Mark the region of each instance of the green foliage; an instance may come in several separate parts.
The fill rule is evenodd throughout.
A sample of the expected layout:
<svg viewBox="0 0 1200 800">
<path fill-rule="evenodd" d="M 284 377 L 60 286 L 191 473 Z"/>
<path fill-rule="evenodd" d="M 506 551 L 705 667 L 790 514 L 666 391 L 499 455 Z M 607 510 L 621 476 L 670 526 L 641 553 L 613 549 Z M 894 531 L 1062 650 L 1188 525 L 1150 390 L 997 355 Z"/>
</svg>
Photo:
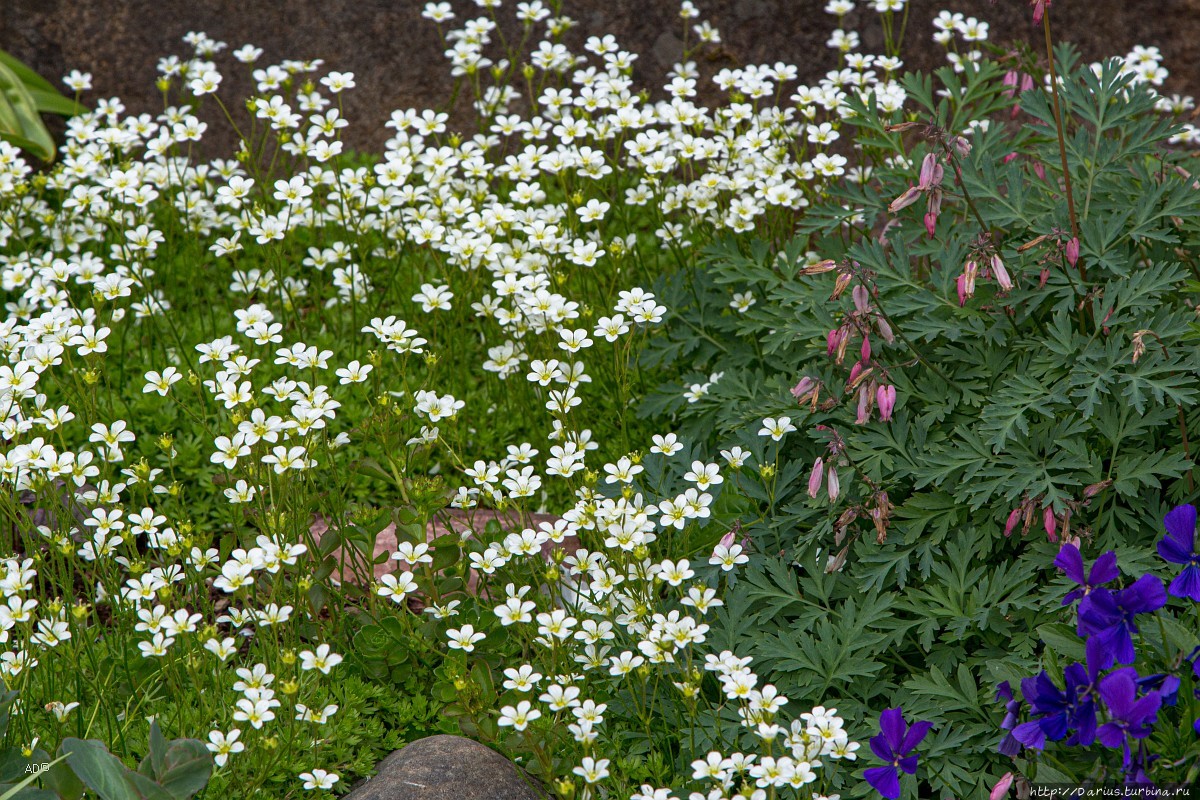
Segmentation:
<svg viewBox="0 0 1200 800">
<path fill-rule="evenodd" d="M 1081 537 L 1087 549 L 1144 545 L 1161 510 L 1194 494 L 1193 444 L 1199 439 L 1200 348 L 1195 310 L 1200 197 L 1178 154 L 1163 146 L 1177 127 L 1153 109 L 1155 99 L 1110 61 L 1095 75 L 1059 50 L 1065 146 L 1077 213 L 1072 221 L 1065 199 L 1050 93 L 1037 88 L 1021 94 L 1016 117 L 996 63 L 936 73 L 942 94 L 928 77 L 910 76 L 905 85 L 920 110 L 909 120 L 881 118 L 873 100 L 855 105 L 862 162 L 874 166 L 866 182 L 833 189 L 823 213 L 809 213 L 790 238 L 746 244 L 730 237 L 706 249 L 704 266 L 681 274 L 663 293 L 682 318 L 647 357 L 692 366 L 695 375 L 665 386 L 642 407 L 645 414 L 677 413 L 685 433 L 736 442 L 762 418 L 789 415 L 799 431 L 785 441 L 776 462 L 780 476 L 761 497 L 761 518 L 744 528 L 763 553 L 726 602 L 742 610 L 717 637 L 755 653 L 771 680 L 793 699 L 832 702 L 861 717 L 887 703 L 935 723 L 928 777 L 937 796 L 982 797 L 1001 771 L 992 692 L 997 681 L 1029 673 L 1047 647 L 1065 640 L 1043 591 L 1057 539 Z M 944 168 L 940 213 L 930 236 L 922 225 L 930 193 L 892 214 L 888 204 L 918 183 L 917 172 L 927 154 Z M 824 479 L 811 497 L 805 479 L 819 456 L 818 479 L 837 468 L 841 489 L 831 498 Z M 752 292 L 758 302 L 741 314 L 728 309 L 730 291 Z M 685 404 L 680 390 L 693 380 L 710 383 L 707 393 Z M 894 411 L 883 413 L 878 392 L 890 386 L 897 392 Z M 799 404 L 788 392 L 804 377 Z"/>
<path fill-rule="evenodd" d="M 63 96 L 50 83 L 6 52 L 0 50 L 0 138 L 28 151 L 44 161 L 52 161 L 55 153 L 54 141 L 39 115 L 46 113 L 70 116 L 80 112 L 79 104 Z"/>
</svg>

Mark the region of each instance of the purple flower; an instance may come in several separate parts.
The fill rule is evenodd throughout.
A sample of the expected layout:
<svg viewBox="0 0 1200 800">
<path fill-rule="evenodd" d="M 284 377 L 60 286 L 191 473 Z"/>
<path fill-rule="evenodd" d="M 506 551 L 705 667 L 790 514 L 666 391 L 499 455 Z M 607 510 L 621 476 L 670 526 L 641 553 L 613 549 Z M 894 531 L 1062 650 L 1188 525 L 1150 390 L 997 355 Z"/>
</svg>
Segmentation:
<svg viewBox="0 0 1200 800">
<path fill-rule="evenodd" d="M 1197 515 L 1196 507 L 1190 505 L 1182 505 L 1175 508 L 1164 517 L 1164 525 L 1168 534 L 1157 543 L 1158 554 L 1165 560 L 1171 563 L 1185 565 L 1179 575 L 1173 580 L 1168 589 L 1171 595 L 1200 602 L 1200 554 L 1197 550 L 1195 539 Z"/>
<path fill-rule="evenodd" d="M 994 699 L 997 702 L 1005 700 L 1005 716 L 1001 723 L 1001 729 L 1007 731 L 998 748 L 1001 754 L 1014 757 L 1020 752 L 1021 745 L 1012 732 L 1017 725 L 1022 702 L 1014 698 L 1011 686 L 1007 680 L 998 684 Z"/>
<path fill-rule="evenodd" d="M 1065 690 L 1059 690 L 1044 670 L 1036 677 L 1022 680 L 1022 691 L 1034 717 L 1030 721 L 1017 726 L 1012 735 L 1020 742 L 1033 749 L 1043 749 L 1046 739 L 1059 740 L 1074 730 L 1066 744 L 1088 746 L 1095 740 L 1097 725 L 1095 698 L 1102 665 L 1108 656 L 1100 639 L 1094 638 L 1087 642 L 1087 666 L 1072 663 L 1064 671 Z"/>
<path fill-rule="evenodd" d="M 864 777 L 883 797 L 896 800 L 900 795 L 899 769 L 911 775 L 916 772 L 918 756 L 911 753 L 925 737 L 932 726 L 932 722 L 922 721 L 914 723 L 910 728 L 903 719 L 902 708 L 886 709 L 880 716 L 880 734 L 870 739 L 870 746 L 875 755 L 888 765 L 883 767 L 876 767 L 865 770 Z"/>
<path fill-rule="evenodd" d="M 1109 721 L 1098 728 L 1097 737 L 1102 744 L 1111 748 L 1124 747 L 1128 759 L 1128 738 L 1143 739 L 1151 734 L 1163 697 L 1156 691 L 1151 691 L 1141 698 L 1137 697 L 1136 672 L 1131 668 L 1117 670 L 1100 681 L 1099 692 L 1109 711 Z"/>
<path fill-rule="evenodd" d="M 1085 578 L 1083 558 L 1077 546 L 1068 544 L 1061 548 L 1053 563 L 1080 587 L 1067 594 L 1061 604 L 1065 606 L 1088 594 L 1094 589 L 1115 580 L 1119 575 L 1116 563 L 1116 554 L 1112 550 L 1102 554 L 1094 563 L 1089 573 Z"/>
<path fill-rule="evenodd" d="M 1166 593 L 1161 581 L 1155 576 L 1145 575 L 1127 588 L 1114 592 L 1101 587 L 1092 591 L 1080 602 L 1078 613 L 1078 631 L 1080 636 L 1097 637 L 1103 645 L 1104 661 L 1098 668 L 1106 669 L 1112 665 L 1114 656 L 1117 661 L 1124 664 L 1132 663 L 1136 656 L 1131 634 L 1139 631 L 1133 619 L 1137 614 L 1155 611 L 1166 604 Z"/>
</svg>

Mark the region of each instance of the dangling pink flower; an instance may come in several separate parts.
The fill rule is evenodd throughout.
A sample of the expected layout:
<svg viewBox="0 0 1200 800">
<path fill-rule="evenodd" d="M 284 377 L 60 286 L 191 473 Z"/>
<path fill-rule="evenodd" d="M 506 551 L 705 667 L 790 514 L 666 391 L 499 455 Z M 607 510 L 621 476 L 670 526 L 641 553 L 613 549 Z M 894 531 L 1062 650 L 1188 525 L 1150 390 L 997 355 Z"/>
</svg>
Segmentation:
<svg viewBox="0 0 1200 800">
<path fill-rule="evenodd" d="M 1017 507 L 1010 512 L 1007 519 L 1004 531 L 1005 537 L 1010 537 L 1016 526 L 1021 519 L 1022 511 L 1021 507 Z"/>
<path fill-rule="evenodd" d="M 1002 291 L 1010 291 L 1013 287 L 1013 283 L 1000 256 L 996 254 L 991 257 L 991 267 L 992 273 Z"/>
<path fill-rule="evenodd" d="M 956 283 L 960 307 L 965 305 L 967 299 L 972 298 L 975 290 L 975 281 L 978 267 L 974 260 L 968 260 L 964 267 L 964 271 L 958 277 Z"/>
<path fill-rule="evenodd" d="M 804 375 L 800 380 L 790 391 L 793 397 L 802 403 L 804 397 L 810 393 L 815 388 L 816 382 L 810 377 Z"/>
<path fill-rule="evenodd" d="M 862 284 L 857 284 L 852 291 L 852 297 L 856 310 L 861 313 L 865 313 L 869 309 L 870 303 L 870 298 L 869 291 L 866 286 Z"/>
<path fill-rule="evenodd" d="M 864 333 L 862 344 L 860 350 L 860 355 L 861 361 L 865 364 L 869 361 L 871 354 L 871 347 L 869 337 Z"/>
<path fill-rule="evenodd" d="M 1031 4 L 1033 8 L 1033 25 L 1041 24 L 1045 12 L 1051 4 L 1051 0 L 1031 0 Z"/>
<path fill-rule="evenodd" d="M 924 157 L 919 176 L 918 188 L 924 191 L 931 191 L 942 183 L 944 175 L 944 168 L 939 162 L 935 153 L 929 153 Z"/>
<path fill-rule="evenodd" d="M 891 420 L 896 400 L 896 388 L 892 385 L 880 385 L 876 392 L 876 402 L 879 412 L 881 421 L 887 422 Z"/>
<path fill-rule="evenodd" d="M 1075 267 L 1080 255 L 1080 243 L 1078 237 L 1072 237 L 1064 247 L 1064 254 L 1070 266 Z"/>
<path fill-rule="evenodd" d="M 735 530 L 732 529 L 723 536 L 719 542 L 720 546 L 727 549 L 734 543 L 735 537 Z"/>
<path fill-rule="evenodd" d="M 1054 513 L 1052 506 L 1047 506 L 1043 512 L 1043 525 L 1049 541 L 1053 542 L 1057 540 L 1057 519 Z"/>
<path fill-rule="evenodd" d="M 823 460 L 821 457 L 817 457 L 813 465 L 808 481 L 808 493 L 810 497 L 815 499 L 819 491 L 824 478 L 824 471 Z"/>
<path fill-rule="evenodd" d="M 840 493 L 840 483 L 835 466 L 830 465 L 827 474 L 827 491 L 830 501 L 836 501 Z"/>
<path fill-rule="evenodd" d="M 1008 792 L 1013 782 L 1014 777 L 1012 772 L 1006 772 L 997 782 L 993 787 L 989 795 L 989 800 L 1001 800 Z"/>
</svg>

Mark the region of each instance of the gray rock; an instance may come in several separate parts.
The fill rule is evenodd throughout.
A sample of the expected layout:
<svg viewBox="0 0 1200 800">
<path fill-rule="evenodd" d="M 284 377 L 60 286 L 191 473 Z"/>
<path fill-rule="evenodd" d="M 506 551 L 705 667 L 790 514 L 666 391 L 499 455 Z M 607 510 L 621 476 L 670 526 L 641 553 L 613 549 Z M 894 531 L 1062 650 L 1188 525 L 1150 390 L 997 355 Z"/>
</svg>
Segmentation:
<svg viewBox="0 0 1200 800">
<path fill-rule="evenodd" d="M 463 737 L 447 735 L 437 735 L 415 741 L 385 758 L 379 765 L 377 775 L 356 787 L 342 800 L 542 800 L 549 797 L 538 781 L 507 759 L 487 746 Z"/>
</svg>

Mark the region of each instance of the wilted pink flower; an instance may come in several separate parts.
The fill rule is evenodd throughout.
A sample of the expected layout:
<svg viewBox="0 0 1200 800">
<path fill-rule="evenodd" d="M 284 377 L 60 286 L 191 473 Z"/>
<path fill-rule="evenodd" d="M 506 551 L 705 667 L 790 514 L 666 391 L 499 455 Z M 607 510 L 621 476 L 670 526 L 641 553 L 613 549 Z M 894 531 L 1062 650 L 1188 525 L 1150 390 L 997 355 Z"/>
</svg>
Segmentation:
<svg viewBox="0 0 1200 800">
<path fill-rule="evenodd" d="M 1013 288 L 1013 283 L 1000 256 L 996 254 L 991 257 L 991 267 L 992 273 L 1001 289 L 1007 292 Z"/>
<path fill-rule="evenodd" d="M 827 354 L 832 356 L 837 351 L 848 334 L 847 330 L 843 328 L 837 328 L 830 331 L 827 335 Z"/>
<path fill-rule="evenodd" d="M 964 267 L 964 271 L 958 277 L 956 283 L 960 307 L 965 305 L 966 300 L 973 297 L 975 289 L 975 281 L 978 267 L 974 260 L 968 260 Z"/>
<path fill-rule="evenodd" d="M 989 800 L 999 800 L 1005 796 L 1013 783 L 1014 777 L 1012 772 L 1006 772 L 997 782 L 993 787 L 989 795 Z"/>
<path fill-rule="evenodd" d="M 924 157 L 919 176 L 918 188 L 924 191 L 930 191 L 941 184 L 944 174 L 944 169 L 939 162 L 935 153 L 929 153 Z"/>
<path fill-rule="evenodd" d="M 1080 243 L 1078 237 L 1072 237 L 1066 244 L 1064 248 L 1064 253 L 1069 264 L 1074 268 L 1080 256 Z"/>
<path fill-rule="evenodd" d="M 1048 537 L 1049 541 L 1053 542 L 1057 540 L 1056 531 L 1057 533 L 1057 519 L 1051 506 L 1047 506 L 1043 512 L 1043 523 L 1045 531 Z"/>
<path fill-rule="evenodd" d="M 854 364 L 849 375 L 847 382 L 848 387 L 852 387 L 857 384 L 859 376 L 863 373 L 866 368 L 865 362 L 859 361 Z"/>
<path fill-rule="evenodd" d="M 808 493 L 810 497 L 815 499 L 820 489 L 824 476 L 823 458 L 817 457 L 813 465 L 808 481 Z"/>
<path fill-rule="evenodd" d="M 870 419 L 871 396 L 869 386 L 865 384 L 858 389 L 858 400 L 856 424 L 866 424 Z"/>
<path fill-rule="evenodd" d="M 886 422 L 891 420 L 896 400 L 896 388 L 892 385 L 880 385 L 876 392 L 876 403 L 878 407 L 881 420 Z"/>
<path fill-rule="evenodd" d="M 793 397 L 800 401 L 814 389 L 817 383 L 810 377 L 805 376 L 790 390 Z"/>
<path fill-rule="evenodd" d="M 917 186 L 910 186 L 906 191 L 892 201 L 889 205 L 889 212 L 895 213 L 915 203 L 920 199 L 922 192 Z"/>
<path fill-rule="evenodd" d="M 830 465 L 827 474 L 827 490 L 830 501 L 836 501 L 840 493 L 840 484 L 835 465 Z"/>
</svg>

